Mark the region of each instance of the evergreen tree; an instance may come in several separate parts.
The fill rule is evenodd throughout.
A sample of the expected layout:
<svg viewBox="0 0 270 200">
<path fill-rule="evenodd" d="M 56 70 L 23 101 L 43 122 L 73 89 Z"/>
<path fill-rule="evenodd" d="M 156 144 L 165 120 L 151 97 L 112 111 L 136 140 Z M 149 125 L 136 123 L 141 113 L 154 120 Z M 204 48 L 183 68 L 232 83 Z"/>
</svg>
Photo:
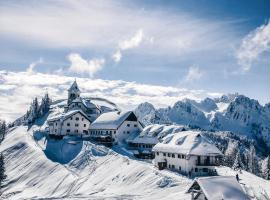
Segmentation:
<svg viewBox="0 0 270 200">
<path fill-rule="evenodd" d="M 270 158 L 269 156 L 267 157 L 263 160 L 261 169 L 262 173 L 262 177 L 268 180 L 270 179 Z"/>
<path fill-rule="evenodd" d="M 0 143 L 4 140 L 6 131 L 7 129 L 6 122 L 1 120 L 0 121 Z"/>
<path fill-rule="evenodd" d="M 240 150 L 238 150 L 236 155 L 234 163 L 232 167 L 234 170 L 240 170 L 244 169 L 244 166 L 241 159 Z"/>
<path fill-rule="evenodd" d="M 4 158 L 1 152 L 0 157 L 0 188 L 2 188 L 2 184 L 5 179 L 6 179 L 5 170 L 4 162 Z"/>
<path fill-rule="evenodd" d="M 257 162 L 256 157 L 256 153 L 254 145 L 251 145 L 250 150 L 248 156 L 248 161 L 247 159 L 248 163 L 248 171 L 252 173 L 255 173 L 256 169 L 256 162 L 257 164 L 256 160 Z"/>
<path fill-rule="evenodd" d="M 235 161 L 236 156 L 238 147 L 239 147 L 238 142 L 231 140 L 230 140 L 228 144 L 227 148 L 225 152 L 224 160 L 224 164 L 227 166 L 232 167 Z"/>
</svg>

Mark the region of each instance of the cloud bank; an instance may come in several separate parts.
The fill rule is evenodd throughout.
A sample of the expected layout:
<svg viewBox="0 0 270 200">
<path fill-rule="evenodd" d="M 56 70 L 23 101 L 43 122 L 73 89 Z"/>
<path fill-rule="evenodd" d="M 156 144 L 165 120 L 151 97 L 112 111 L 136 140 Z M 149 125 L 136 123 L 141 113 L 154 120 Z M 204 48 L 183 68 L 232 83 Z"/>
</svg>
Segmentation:
<svg viewBox="0 0 270 200">
<path fill-rule="evenodd" d="M 83 78 L 77 78 L 77 81 L 82 92 L 83 92 L 82 96 L 99 97 L 106 98 L 118 104 L 123 109 L 133 109 L 140 103 L 147 101 L 152 103 L 157 107 L 161 107 L 171 105 L 177 101 L 185 98 L 189 98 L 197 100 L 201 99 L 207 96 L 217 96 L 217 93 L 208 93 L 202 90 L 188 90 L 184 88 L 170 87 L 143 84 L 139 84 L 135 82 L 129 82 L 118 80 L 107 80 Z M 47 90 L 54 100 L 66 98 L 67 96 L 67 90 L 74 80 L 74 77 L 70 77 L 62 75 L 38 73 L 34 72 L 30 74 L 27 72 L 20 72 L 0 71 L 0 118 L 3 118 L 9 121 L 13 120 L 25 113 L 34 96 L 41 97 Z"/>
<path fill-rule="evenodd" d="M 238 64 L 241 66 L 243 71 L 245 72 L 250 70 L 253 61 L 257 59 L 260 55 L 261 54 L 266 51 L 269 50 L 270 46 L 270 20 L 269 18 L 268 22 L 262 25 L 253 31 L 249 33 L 246 37 L 243 38 L 241 45 L 238 51 L 236 56 L 238 60 Z"/>
</svg>

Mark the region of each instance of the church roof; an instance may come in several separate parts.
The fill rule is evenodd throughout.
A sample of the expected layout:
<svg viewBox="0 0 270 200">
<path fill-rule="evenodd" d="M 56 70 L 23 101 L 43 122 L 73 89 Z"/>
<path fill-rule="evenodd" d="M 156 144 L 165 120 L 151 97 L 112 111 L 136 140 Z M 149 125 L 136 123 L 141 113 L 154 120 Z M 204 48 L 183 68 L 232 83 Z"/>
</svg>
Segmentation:
<svg viewBox="0 0 270 200">
<path fill-rule="evenodd" d="M 205 137 L 201 135 L 199 131 L 182 131 L 184 132 L 179 132 L 172 134 L 170 134 L 163 139 L 163 142 L 157 144 L 153 147 L 153 151 L 157 151 L 174 153 L 178 153 L 188 155 L 199 155 L 203 156 L 212 155 L 222 155 L 221 151 L 213 144 L 208 141 Z"/>
<path fill-rule="evenodd" d="M 72 92 L 71 91 L 75 92 L 73 91 L 77 92 L 80 92 L 80 90 L 77 84 L 76 79 L 68 90 L 68 91 Z"/>
</svg>

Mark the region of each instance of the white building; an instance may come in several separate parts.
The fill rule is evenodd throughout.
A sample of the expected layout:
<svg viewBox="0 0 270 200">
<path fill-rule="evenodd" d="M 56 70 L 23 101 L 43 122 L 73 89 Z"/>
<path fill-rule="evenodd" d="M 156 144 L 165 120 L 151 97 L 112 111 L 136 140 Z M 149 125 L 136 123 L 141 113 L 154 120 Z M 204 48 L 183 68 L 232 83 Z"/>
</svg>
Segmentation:
<svg viewBox="0 0 270 200">
<path fill-rule="evenodd" d="M 215 172 L 215 166 L 219 165 L 220 158 L 222 157 L 222 153 L 220 151 L 215 145 L 210 143 L 207 139 L 198 132 L 190 131 L 186 131 L 170 134 L 163 139 L 163 142 L 157 144 L 152 148 L 155 153 L 155 165 L 160 169 L 168 168 L 183 173 L 191 175 L 201 175 L 210 174 Z"/>
<path fill-rule="evenodd" d="M 62 136 L 69 135 L 74 135 L 81 136 L 87 134 L 91 123 L 86 114 L 81 110 L 72 110 L 65 113 L 63 113 L 53 117 L 47 120 L 48 122 L 50 135 Z"/>
<path fill-rule="evenodd" d="M 135 115 L 132 111 L 127 111 L 129 112 L 109 112 L 101 114 L 91 125 L 89 130 L 90 132 L 90 137 L 95 140 L 98 141 L 106 143 L 107 142 L 113 144 L 113 143 L 124 142 L 130 135 L 134 134 L 138 134 L 142 130 L 142 126 Z"/>
<path fill-rule="evenodd" d="M 194 200 L 206 200 L 204 199 L 211 200 L 230 200 L 228 199 L 235 200 L 249 200 L 250 198 L 246 195 L 241 186 L 237 181 L 235 177 L 233 176 L 213 176 L 211 177 L 204 177 L 196 178 L 188 189 L 186 193 L 191 193 L 191 199 Z"/>
</svg>

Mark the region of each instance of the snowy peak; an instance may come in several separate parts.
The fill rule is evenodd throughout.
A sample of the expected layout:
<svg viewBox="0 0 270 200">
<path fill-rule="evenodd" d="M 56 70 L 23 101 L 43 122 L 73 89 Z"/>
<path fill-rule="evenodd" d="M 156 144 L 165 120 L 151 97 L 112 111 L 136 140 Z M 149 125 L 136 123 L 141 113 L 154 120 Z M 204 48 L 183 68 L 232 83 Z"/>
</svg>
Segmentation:
<svg viewBox="0 0 270 200">
<path fill-rule="evenodd" d="M 239 96 L 239 95 L 238 93 L 234 93 L 232 94 L 223 95 L 221 96 L 222 97 L 216 98 L 213 100 L 217 103 L 230 103 L 235 100 L 235 98 Z"/>
<path fill-rule="evenodd" d="M 134 111 L 135 114 L 139 120 L 141 122 L 145 125 L 150 125 L 148 124 L 156 123 L 155 120 L 155 114 L 156 110 L 152 104 L 147 102 L 146 102 L 138 105 L 138 106 Z"/>
</svg>

